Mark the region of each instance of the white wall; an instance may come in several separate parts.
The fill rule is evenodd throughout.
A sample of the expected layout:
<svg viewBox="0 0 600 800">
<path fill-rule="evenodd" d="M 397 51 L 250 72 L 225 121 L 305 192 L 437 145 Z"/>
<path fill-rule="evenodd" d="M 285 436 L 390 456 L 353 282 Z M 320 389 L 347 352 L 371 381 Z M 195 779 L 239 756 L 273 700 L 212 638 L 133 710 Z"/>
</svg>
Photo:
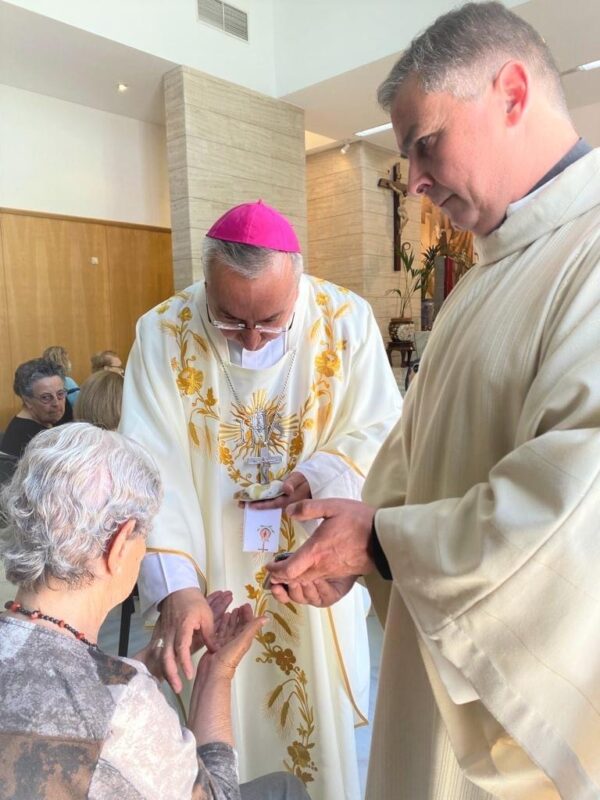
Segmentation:
<svg viewBox="0 0 600 800">
<path fill-rule="evenodd" d="M 275 92 L 273 13 L 273 0 L 229 0 L 231 5 L 249 14 L 249 41 L 246 42 L 199 21 L 196 0 L 87 0 L 81 3 L 70 0 L 9 0 L 12 4 L 161 57 L 191 67 L 272 96 Z"/>
<path fill-rule="evenodd" d="M 593 147 L 600 147 L 600 102 L 597 103 L 572 109 L 570 111 L 577 132 Z"/>
<path fill-rule="evenodd" d="M 0 84 L 0 206 L 4 207 L 169 227 L 170 219 L 165 131 L 162 127 Z"/>
<path fill-rule="evenodd" d="M 274 8 L 275 20 L 275 59 L 277 79 L 276 94 L 280 97 L 349 70 L 399 52 L 406 46 L 416 32 L 426 28 L 438 16 L 460 3 L 449 0 L 420 0 L 413 2 L 392 0 L 276 0 Z M 524 0 L 503 0 L 509 8 Z"/>
</svg>

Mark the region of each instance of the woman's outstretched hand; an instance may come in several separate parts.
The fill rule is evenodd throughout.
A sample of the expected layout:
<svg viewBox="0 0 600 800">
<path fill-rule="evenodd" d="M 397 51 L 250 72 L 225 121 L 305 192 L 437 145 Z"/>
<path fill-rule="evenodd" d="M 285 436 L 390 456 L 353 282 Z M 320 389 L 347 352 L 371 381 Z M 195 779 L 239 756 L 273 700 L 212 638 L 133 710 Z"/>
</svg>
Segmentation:
<svg viewBox="0 0 600 800">
<path fill-rule="evenodd" d="M 215 623 L 215 640 L 216 648 L 214 652 L 206 652 L 199 661 L 197 677 L 210 673 L 212 677 L 221 677 L 231 680 L 237 667 L 249 649 L 255 636 L 267 620 L 267 617 L 254 617 L 250 604 L 245 604 L 228 612 L 223 613 Z"/>
<path fill-rule="evenodd" d="M 188 723 L 196 738 L 198 745 L 210 742 L 219 741 L 233 745 L 233 736 L 231 722 L 231 681 L 240 662 L 249 649 L 255 636 L 267 620 L 265 616 L 254 618 L 250 604 L 246 604 L 229 612 L 225 612 L 215 624 L 214 632 L 216 647 L 214 652 L 208 651 L 203 655 L 199 662 L 189 708 Z"/>
</svg>

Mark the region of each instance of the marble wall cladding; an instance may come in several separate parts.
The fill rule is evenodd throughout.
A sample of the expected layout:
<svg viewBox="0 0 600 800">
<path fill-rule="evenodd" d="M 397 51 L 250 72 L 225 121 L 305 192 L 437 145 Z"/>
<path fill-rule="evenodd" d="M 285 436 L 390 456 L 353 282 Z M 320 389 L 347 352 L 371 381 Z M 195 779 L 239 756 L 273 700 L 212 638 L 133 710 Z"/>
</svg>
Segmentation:
<svg viewBox="0 0 600 800">
<path fill-rule="evenodd" d="M 312 273 L 348 288 L 360 294 L 363 288 L 362 283 L 364 269 L 363 254 L 363 206 L 361 194 L 362 184 L 359 147 L 351 147 L 345 156 L 338 148 L 307 156 L 308 246 Z"/>
<path fill-rule="evenodd" d="M 180 67 L 167 74 L 164 81 L 168 159 L 170 183 L 174 274 L 176 288 L 181 288 L 202 277 L 201 251 L 203 237 L 214 221 L 232 206 L 260 198 L 286 215 L 294 225 L 306 255 L 307 245 L 307 224 L 303 110 L 244 88 L 185 67 Z"/>
<path fill-rule="evenodd" d="M 399 161 L 398 155 L 365 142 L 355 142 L 344 156 L 337 147 L 307 157 L 308 242 L 311 272 L 355 291 L 370 302 L 384 339 L 388 339 L 387 328 L 390 317 L 397 315 L 397 300 L 385 292 L 400 285 L 400 276 L 393 268 L 393 206 L 392 191 L 377 186 L 379 178 L 388 177 L 392 166 Z M 421 252 L 421 220 L 420 199 L 407 199 L 408 221 L 403 231 L 402 240 L 410 242 L 416 254 Z M 420 298 L 416 297 L 411 307 L 417 326 L 420 316 Z M 407 181 L 407 164 L 402 161 L 402 180 Z"/>
</svg>

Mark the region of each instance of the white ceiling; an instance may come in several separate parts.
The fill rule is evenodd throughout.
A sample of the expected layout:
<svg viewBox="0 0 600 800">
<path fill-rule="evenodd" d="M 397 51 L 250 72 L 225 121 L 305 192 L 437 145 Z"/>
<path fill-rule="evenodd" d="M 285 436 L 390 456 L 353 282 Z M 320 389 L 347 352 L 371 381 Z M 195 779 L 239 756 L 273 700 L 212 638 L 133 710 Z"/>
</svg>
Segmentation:
<svg viewBox="0 0 600 800">
<path fill-rule="evenodd" d="M 0 2 L 0 83 L 157 124 L 164 124 L 162 76 L 177 64 L 4 2 Z M 115 88 L 120 81 L 130 86 L 130 90 L 122 95 Z"/>
<path fill-rule="evenodd" d="M 162 76 L 177 64 L 29 11 L 0 0 L 0 82 L 13 86 L 157 124 L 164 123 L 161 83 Z M 386 116 L 376 105 L 375 91 L 399 54 L 394 54 L 297 91 L 281 98 L 305 109 L 307 129 L 337 141 L 352 139 L 354 132 L 387 121 Z M 600 59 L 600 0 L 530 0 L 512 8 L 533 24 L 544 36 L 555 56 L 560 70 L 564 71 L 584 62 Z M 600 70 L 565 76 L 564 83 L 569 106 L 573 108 L 600 102 Z M 393 134 L 385 133 L 368 138 L 375 144 L 395 149 Z M 128 84 L 131 90 L 121 95 L 115 90 L 119 81 Z"/>
<path fill-rule="evenodd" d="M 352 139 L 355 132 L 389 121 L 385 113 L 378 108 L 375 99 L 376 90 L 399 55 L 398 53 L 292 93 L 282 98 L 305 109 L 305 121 L 307 129 L 339 141 Z M 545 39 L 554 55 L 558 68 L 562 72 L 581 64 L 600 59 L 600 0 L 530 0 L 511 9 L 533 25 Z M 569 107 L 574 108 L 600 102 L 600 69 L 563 76 L 563 83 Z M 393 132 L 389 131 L 368 137 L 368 141 L 393 150 L 397 149 Z"/>
</svg>

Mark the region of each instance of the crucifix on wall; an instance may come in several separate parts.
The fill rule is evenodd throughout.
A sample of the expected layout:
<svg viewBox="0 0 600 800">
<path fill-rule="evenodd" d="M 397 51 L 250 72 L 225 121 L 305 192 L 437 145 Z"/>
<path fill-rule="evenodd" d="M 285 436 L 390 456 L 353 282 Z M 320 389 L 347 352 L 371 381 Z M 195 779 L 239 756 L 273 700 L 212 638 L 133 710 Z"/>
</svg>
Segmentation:
<svg viewBox="0 0 600 800">
<path fill-rule="evenodd" d="M 391 178 L 380 178 L 377 183 L 378 187 L 389 189 L 393 194 L 393 225 L 394 249 L 394 271 L 401 271 L 401 266 L 400 256 L 401 244 L 402 230 L 408 220 L 408 216 L 405 204 L 405 200 L 407 195 L 407 185 L 401 181 L 401 164 L 397 163 L 393 165 L 391 172 Z"/>
</svg>

